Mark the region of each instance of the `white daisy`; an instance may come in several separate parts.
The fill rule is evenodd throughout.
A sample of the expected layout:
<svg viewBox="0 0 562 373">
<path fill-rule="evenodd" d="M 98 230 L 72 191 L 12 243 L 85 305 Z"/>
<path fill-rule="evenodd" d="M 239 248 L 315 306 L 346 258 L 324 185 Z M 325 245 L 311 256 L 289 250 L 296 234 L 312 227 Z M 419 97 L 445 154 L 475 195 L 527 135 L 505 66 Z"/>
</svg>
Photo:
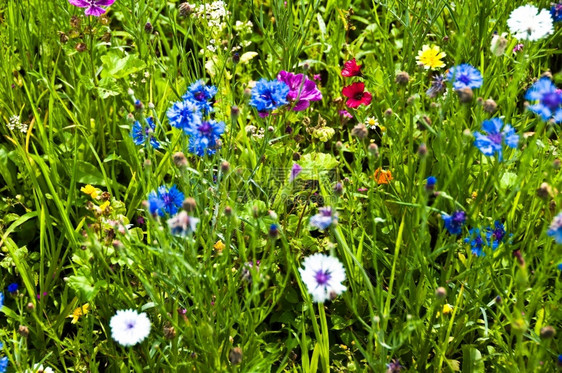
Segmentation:
<svg viewBox="0 0 562 373">
<path fill-rule="evenodd" d="M 151 327 L 151 323 L 145 312 L 139 314 L 136 310 L 118 310 L 115 315 L 111 319 L 110 324 L 113 339 L 123 346 L 132 346 L 144 340 L 149 335 Z"/>
<path fill-rule="evenodd" d="M 338 295 L 347 289 L 342 283 L 346 278 L 345 270 L 342 264 L 337 258 L 318 253 L 306 258 L 303 264 L 304 268 L 298 268 L 302 279 L 312 297 L 314 302 L 322 303 L 328 300 L 332 300 Z"/>
<path fill-rule="evenodd" d="M 512 11 L 512 12 L 507 22 L 507 24 L 511 32 L 517 39 L 533 41 L 539 40 L 553 33 L 553 21 L 551 16 L 549 10 L 545 9 L 540 10 L 536 7 L 532 5 L 524 5 Z"/>
</svg>

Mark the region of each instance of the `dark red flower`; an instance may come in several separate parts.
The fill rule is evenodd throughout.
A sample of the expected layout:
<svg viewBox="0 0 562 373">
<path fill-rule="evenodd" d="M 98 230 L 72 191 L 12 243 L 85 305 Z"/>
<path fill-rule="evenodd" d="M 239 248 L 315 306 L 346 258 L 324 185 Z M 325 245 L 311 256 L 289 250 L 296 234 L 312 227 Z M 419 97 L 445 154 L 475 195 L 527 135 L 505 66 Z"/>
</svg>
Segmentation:
<svg viewBox="0 0 562 373">
<path fill-rule="evenodd" d="M 370 92 L 365 91 L 364 83 L 360 82 L 357 82 L 343 88 L 341 93 L 348 98 L 346 105 L 351 108 L 358 108 L 363 103 L 366 107 L 370 104 L 372 100 L 372 96 Z"/>
<path fill-rule="evenodd" d="M 347 77 L 360 76 L 361 74 L 361 69 L 362 65 L 358 65 L 354 57 L 353 59 L 344 63 L 344 67 L 341 73 L 342 77 Z"/>
</svg>

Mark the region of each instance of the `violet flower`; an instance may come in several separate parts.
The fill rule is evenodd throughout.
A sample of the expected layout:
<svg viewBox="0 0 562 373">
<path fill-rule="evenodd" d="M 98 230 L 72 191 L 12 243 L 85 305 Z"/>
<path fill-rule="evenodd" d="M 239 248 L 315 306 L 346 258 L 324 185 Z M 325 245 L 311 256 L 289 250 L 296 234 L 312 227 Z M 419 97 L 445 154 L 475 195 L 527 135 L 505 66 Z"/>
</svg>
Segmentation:
<svg viewBox="0 0 562 373">
<path fill-rule="evenodd" d="M 109 6 L 113 4 L 115 0 L 68 0 L 72 5 L 83 8 L 86 8 L 85 15 L 90 15 L 98 17 L 105 13 L 107 11 L 101 6 Z"/>
<path fill-rule="evenodd" d="M 290 177 L 288 181 L 293 182 L 300 173 L 302 171 L 302 167 L 296 163 L 292 166 Z"/>
<path fill-rule="evenodd" d="M 310 101 L 318 101 L 322 100 L 322 94 L 318 89 L 315 82 L 302 74 L 296 74 L 285 71 L 281 71 L 277 76 L 277 80 L 283 82 L 288 85 L 290 90 L 286 97 L 288 101 L 295 102 L 292 111 L 302 111 L 310 106 Z"/>
</svg>

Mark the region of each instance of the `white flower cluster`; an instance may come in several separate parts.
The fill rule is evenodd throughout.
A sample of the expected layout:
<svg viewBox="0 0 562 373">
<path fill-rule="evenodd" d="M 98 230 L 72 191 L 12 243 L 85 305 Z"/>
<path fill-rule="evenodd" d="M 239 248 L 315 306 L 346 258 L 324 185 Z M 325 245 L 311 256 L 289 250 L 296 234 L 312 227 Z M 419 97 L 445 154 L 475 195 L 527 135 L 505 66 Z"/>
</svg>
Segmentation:
<svg viewBox="0 0 562 373">
<path fill-rule="evenodd" d="M 192 6 L 195 10 L 194 15 L 195 17 L 205 19 L 207 22 L 209 27 L 222 31 L 226 26 L 225 18 L 231 13 L 227 10 L 227 6 L 225 2 L 221 0 L 213 2 L 209 4 L 201 4 L 198 6 Z"/>
<path fill-rule="evenodd" d="M 20 121 L 20 117 L 16 115 L 10 117 L 7 126 L 9 130 L 13 131 L 16 129 L 22 132 L 23 133 L 27 133 L 28 129 L 28 125 Z"/>
</svg>

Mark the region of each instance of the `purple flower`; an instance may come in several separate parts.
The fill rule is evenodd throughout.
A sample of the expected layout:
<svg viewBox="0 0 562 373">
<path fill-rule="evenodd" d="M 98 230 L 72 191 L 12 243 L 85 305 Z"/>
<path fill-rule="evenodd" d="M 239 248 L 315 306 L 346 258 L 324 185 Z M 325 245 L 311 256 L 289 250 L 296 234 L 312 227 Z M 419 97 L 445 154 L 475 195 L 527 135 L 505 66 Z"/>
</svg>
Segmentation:
<svg viewBox="0 0 562 373">
<path fill-rule="evenodd" d="M 292 166 L 290 177 L 288 181 L 293 182 L 298 175 L 299 175 L 302 170 L 302 167 L 296 163 Z"/>
<path fill-rule="evenodd" d="M 101 7 L 104 6 L 109 6 L 113 4 L 115 0 L 68 0 L 72 5 L 83 8 L 86 8 L 85 15 L 100 16 L 107 11 Z"/>
<path fill-rule="evenodd" d="M 315 82 L 302 74 L 296 74 L 281 70 L 276 79 L 288 85 L 289 89 L 289 93 L 287 95 L 287 99 L 291 102 L 295 102 L 292 111 L 302 111 L 309 107 L 311 101 L 320 101 L 322 98 L 322 94 L 318 89 Z"/>
<path fill-rule="evenodd" d="M 457 210 L 452 215 L 442 214 L 441 216 L 444 222 L 446 228 L 450 234 L 460 234 L 463 226 L 466 220 L 466 213 L 461 210 Z"/>
<path fill-rule="evenodd" d="M 310 225 L 314 227 L 321 229 L 319 230 L 324 230 L 331 226 L 332 224 L 337 222 L 337 215 L 333 212 L 331 207 L 324 207 L 319 209 L 319 213 L 311 217 L 310 221 Z"/>
</svg>

